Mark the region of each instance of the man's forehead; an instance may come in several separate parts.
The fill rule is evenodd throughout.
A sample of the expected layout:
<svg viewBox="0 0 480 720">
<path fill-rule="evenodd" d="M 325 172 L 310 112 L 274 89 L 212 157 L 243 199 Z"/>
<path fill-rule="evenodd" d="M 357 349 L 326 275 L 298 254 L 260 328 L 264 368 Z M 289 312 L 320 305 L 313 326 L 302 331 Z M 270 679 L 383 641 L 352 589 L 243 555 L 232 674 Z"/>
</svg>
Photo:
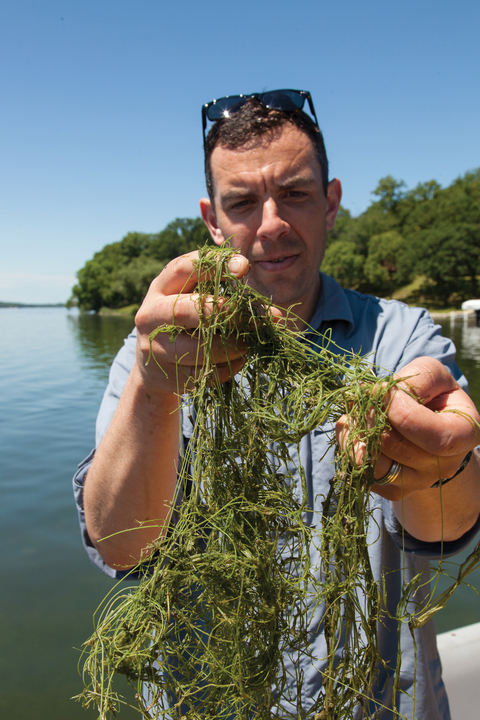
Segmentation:
<svg viewBox="0 0 480 720">
<path fill-rule="evenodd" d="M 289 124 L 285 124 L 281 126 L 268 131 L 262 134 L 253 137 L 243 144 L 234 146 L 230 146 L 221 142 L 215 146 L 212 152 L 212 156 L 226 153 L 234 155 L 239 155 L 251 152 L 260 152 L 267 149 L 271 152 L 286 145 L 299 148 L 306 147 L 310 148 L 315 152 L 313 142 L 305 132 L 293 125 Z"/>
<path fill-rule="evenodd" d="M 216 146 L 212 153 L 211 160 L 211 169 L 215 180 L 224 181 L 231 185 L 241 186 L 250 181 L 256 173 L 260 173 L 274 176 L 281 185 L 292 185 L 301 181 L 305 182 L 314 181 L 321 173 L 320 165 L 312 142 L 307 135 L 293 126 L 287 126 L 280 132 L 276 132 L 274 136 L 256 138 L 254 142 L 235 148 L 229 148 L 222 145 Z"/>
</svg>

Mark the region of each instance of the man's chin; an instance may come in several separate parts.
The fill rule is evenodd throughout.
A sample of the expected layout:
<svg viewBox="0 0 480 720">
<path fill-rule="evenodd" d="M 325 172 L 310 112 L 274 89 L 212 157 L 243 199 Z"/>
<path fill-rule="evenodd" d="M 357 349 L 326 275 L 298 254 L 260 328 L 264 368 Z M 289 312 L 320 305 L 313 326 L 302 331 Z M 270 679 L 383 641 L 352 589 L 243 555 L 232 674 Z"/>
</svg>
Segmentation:
<svg viewBox="0 0 480 720">
<path fill-rule="evenodd" d="M 301 292 L 297 283 L 292 288 L 292 283 L 283 281 L 268 284 L 252 282 L 247 277 L 248 284 L 258 292 L 270 299 L 273 304 L 283 308 L 287 308 L 293 305 L 301 305 L 305 299 L 305 294 Z"/>
<path fill-rule="evenodd" d="M 268 298 L 275 305 L 285 310 L 292 309 L 293 314 L 298 315 L 303 319 L 308 321 L 313 313 L 317 302 L 320 290 L 320 276 L 318 275 L 312 279 L 311 283 L 307 284 L 304 276 L 295 278 L 280 278 L 267 282 L 254 276 L 249 274 L 246 279 L 248 284 L 258 292 Z"/>
</svg>

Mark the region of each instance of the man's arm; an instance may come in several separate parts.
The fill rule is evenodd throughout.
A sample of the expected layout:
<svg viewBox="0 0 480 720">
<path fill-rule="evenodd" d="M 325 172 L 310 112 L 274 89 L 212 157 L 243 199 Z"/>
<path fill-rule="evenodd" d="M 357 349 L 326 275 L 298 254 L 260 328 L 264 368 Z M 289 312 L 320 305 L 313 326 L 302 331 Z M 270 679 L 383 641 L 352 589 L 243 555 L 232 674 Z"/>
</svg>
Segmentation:
<svg viewBox="0 0 480 720">
<path fill-rule="evenodd" d="M 158 334 L 153 343 L 154 358 L 146 365 L 150 350 L 149 334 L 162 324 L 175 324 L 191 330 L 199 323 L 197 300 L 192 294 L 197 282 L 193 263 L 198 253 L 190 253 L 169 263 L 154 281 L 136 317 L 137 333 L 136 360 L 107 433 L 99 446 L 85 482 L 84 497 L 86 525 L 90 538 L 108 566 L 120 569 L 133 566 L 145 555 L 145 548 L 159 536 L 163 524 L 167 521 L 176 486 L 180 423 L 179 418 L 181 398 L 189 378 L 195 374 L 195 366 L 203 361 L 197 340 L 186 332 L 180 334 L 175 344 L 170 343 L 167 334 Z M 243 361 L 238 349 L 232 348 L 228 363 L 220 343 L 212 348 L 221 382 L 229 378 L 231 368 L 235 371 L 240 368 Z M 239 255 L 229 262 L 229 269 L 240 278 L 248 271 L 248 262 Z"/>
<path fill-rule="evenodd" d="M 442 540 L 446 542 L 453 541 L 460 538 L 473 527 L 480 514 L 480 459 L 478 451 L 474 451 L 471 459 L 466 469 L 442 488 L 418 491 L 402 501 L 392 501 L 392 507 L 398 520 L 410 534 L 420 540 L 427 542 L 433 542 Z"/>
</svg>

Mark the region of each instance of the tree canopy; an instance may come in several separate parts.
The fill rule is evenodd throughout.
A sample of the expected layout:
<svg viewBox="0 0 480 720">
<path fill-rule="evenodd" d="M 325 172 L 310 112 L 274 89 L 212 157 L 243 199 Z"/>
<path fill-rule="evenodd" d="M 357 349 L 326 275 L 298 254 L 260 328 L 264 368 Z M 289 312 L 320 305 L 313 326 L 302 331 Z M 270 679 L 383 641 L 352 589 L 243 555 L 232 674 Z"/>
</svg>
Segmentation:
<svg viewBox="0 0 480 720">
<path fill-rule="evenodd" d="M 380 180 L 373 194 L 376 198 L 365 212 L 354 218 L 342 208 L 338 224 L 330 234 L 322 269 L 336 279 L 344 286 L 379 295 L 391 296 L 417 278 L 421 278 L 415 294 L 422 301 L 440 306 L 457 305 L 466 298 L 478 296 L 480 267 L 480 169 L 467 173 L 444 189 L 433 180 L 408 190 L 403 182 L 388 176 Z"/>
<path fill-rule="evenodd" d="M 120 241 L 107 245 L 90 260 L 77 273 L 78 283 L 73 287 L 69 305 L 77 305 L 83 310 L 92 310 L 97 312 L 103 308 L 120 308 L 132 305 L 140 305 L 152 281 L 169 261 L 182 254 L 195 250 L 209 241 L 209 234 L 201 218 L 185 218 L 173 220 L 162 232 L 154 234 L 130 232 Z"/>
<path fill-rule="evenodd" d="M 389 176 L 381 179 L 373 192 L 374 200 L 365 212 L 354 218 L 346 208 L 340 208 L 335 227 L 329 234 L 322 270 L 337 279 L 342 286 L 379 295 L 392 296 L 417 278 L 416 296 L 412 300 L 439 306 L 458 305 L 462 300 L 479 295 L 480 255 L 480 169 L 467 173 L 444 189 L 434 180 L 407 189 L 404 182 Z M 141 303 L 152 280 L 170 260 L 179 255 L 196 249 L 209 241 L 209 234 L 200 218 L 175 219 L 163 230 L 155 234 L 130 232 L 120 241 L 107 245 L 77 272 L 78 282 L 73 289 L 69 304 L 76 304 L 82 309 L 97 312 L 103 308 L 120 308 Z"/>
</svg>

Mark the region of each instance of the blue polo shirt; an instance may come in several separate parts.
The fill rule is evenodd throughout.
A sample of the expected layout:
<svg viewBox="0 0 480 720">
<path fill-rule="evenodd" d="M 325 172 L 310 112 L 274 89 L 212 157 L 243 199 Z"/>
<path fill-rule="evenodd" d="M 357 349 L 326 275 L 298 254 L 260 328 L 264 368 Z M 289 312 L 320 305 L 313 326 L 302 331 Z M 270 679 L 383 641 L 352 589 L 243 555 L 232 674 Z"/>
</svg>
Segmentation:
<svg viewBox="0 0 480 720">
<path fill-rule="evenodd" d="M 320 272 L 322 282 L 320 297 L 310 326 L 321 333 L 329 332 L 339 350 L 368 356 L 377 374 L 382 376 L 393 373 L 420 356 L 431 356 L 443 363 L 465 390 L 467 385 L 455 362 L 455 349 L 452 342 L 441 335 L 441 328 L 434 323 L 426 310 L 343 289 L 330 277 Z M 449 720 L 450 716 L 436 644 L 433 620 L 414 632 L 417 651 L 415 670 L 414 642 L 407 624 L 403 624 L 398 634 L 397 622 L 386 616 L 378 629 L 379 648 L 388 668 L 395 669 L 399 649 L 402 654 L 400 691 L 393 700 L 393 673 L 381 668 L 372 695 L 370 713 L 378 720 L 394 720 L 393 703 L 403 717 L 424 720 Z M 402 531 L 389 502 L 371 492 L 369 502 L 373 515 L 369 531 L 370 559 L 375 578 L 380 582 L 384 576 L 389 606 L 393 613 L 401 597 L 401 586 L 420 574 L 421 580 L 415 599 L 416 606 L 429 594 L 429 561 L 433 558 L 446 557 L 457 553 L 467 545 L 480 527 L 480 522 L 461 539 L 448 543 L 424 543 Z M 315 516 L 321 515 L 321 501 L 326 495 L 334 472 L 333 449 L 328 447 L 331 427 L 321 426 L 302 439 L 299 449 L 292 444 L 290 451 L 293 473 L 300 462 L 305 470 L 310 507 L 314 510 L 304 520 L 311 524 Z M 109 425 L 135 359 L 135 330 L 126 340 L 111 367 L 109 381 L 97 419 L 96 446 L 100 443 Z M 322 630 L 323 605 L 318 605 L 312 612 L 310 622 L 312 651 L 317 663 L 304 658 L 303 667 L 302 706 L 306 714 L 321 690 L 327 650 Z M 83 513 L 83 482 L 93 456 L 93 451 L 79 467 L 73 481 L 84 545 L 93 562 L 111 577 L 120 578 L 126 574 L 107 567 L 89 540 Z M 186 408 L 183 413 L 181 431 L 184 444 L 188 443 L 193 428 Z M 298 672 L 293 671 L 294 658 L 284 657 L 286 673 L 294 679 Z M 312 567 L 319 566 L 318 551 L 312 546 Z M 292 696 L 292 702 L 284 707 L 294 714 L 298 705 Z"/>
</svg>

